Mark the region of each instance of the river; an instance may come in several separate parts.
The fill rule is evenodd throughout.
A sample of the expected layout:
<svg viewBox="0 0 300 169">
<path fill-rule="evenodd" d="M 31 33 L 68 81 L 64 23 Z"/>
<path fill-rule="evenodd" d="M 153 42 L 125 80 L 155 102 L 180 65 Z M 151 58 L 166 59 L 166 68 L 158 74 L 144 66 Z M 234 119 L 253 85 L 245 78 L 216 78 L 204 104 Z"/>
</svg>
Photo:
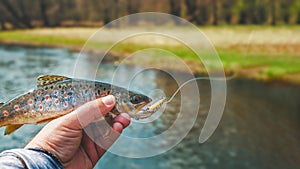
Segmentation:
<svg viewBox="0 0 300 169">
<path fill-rule="evenodd" d="M 188 168 L 192 169 L 239 168 L 251 169 L 274 168 L 284 168 L 295 169 L 300 167 L 300 87 L 265 84 L 261 82 L 239 79 L 234 79 L 227 82 L 227 98 L 225 110 L 218 128 L 208 141 L 202 144 L 198 143 L 199 135 L 210 106 L 210 83 L 206 81 L 198 81 L 201 102 L 198 115 L 194 125 L 185 138 L 172 149 L 156 156 L 144 158 L 131 158 L 120 156 L 110 152 L 106 153 L 95 168 L 126 168 L 130 169 L 147 168 L 165 169 L 170 168 L 175 169 Z M 56 74 L 72 76 L 74 72 L 74 64 L 78 58 L 78 54 L 64 49 L 50 48 L 32 48 L 16 46 L 0 46 L 0 101 L 4 102 L 34 87 L 36 77 L 42 74 Z M 149 137 L 167 130 L 175 120 L 180 110 L 180 97 L 176 96 L 172 102 L 166 106 L 166 110 L 158 119 L 148 123 L 139 123 L 135 121 L 124 131 L 123 135 L 138 137 Z M 157 88 L 162 89 L 168 98 L 178 87 L 174 80 L 164 72 L 149 70 L 137 79 L 139 80 L 134 87 L 146 93 Z M 0 150 L 22 147 L 40 130 L 43 125 L 25 125 L 13 134 L 0 137 Z M 117 67 L 108 62 L 101 66 L 96 74 L 97 80 L 110 82 L 110 79 Z M 122 65 L 121 69 L 124 74 L 121 78 L 126 79 L 126 75 L 141 69 L 141 66 L 130 66 Z M 87 59 L 84 63 L 87 71 L 98 66 L 92 59 Z M 4 133 L 4 128 L 0 128 L 0 133 Z M 131 150 L 126 149 L 130 155 Z"/>
</svg>

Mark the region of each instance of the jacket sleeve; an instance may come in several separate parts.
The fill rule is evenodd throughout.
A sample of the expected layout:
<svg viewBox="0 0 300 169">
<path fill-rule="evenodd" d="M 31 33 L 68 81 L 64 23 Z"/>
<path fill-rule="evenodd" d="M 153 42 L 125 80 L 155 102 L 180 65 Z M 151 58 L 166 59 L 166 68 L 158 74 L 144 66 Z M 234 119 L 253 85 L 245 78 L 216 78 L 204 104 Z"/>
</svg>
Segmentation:
<svg viewBox="0 0 300 169">
<path fill-rule="evenodd" d="M 0 168 L 7 169 L 58 169 L 63 169 L 63 167 L 61 163 L 58 158 L 57 158 L 52 154 L 42 149 L 34 148 L 30 149 L 17 149 L 7 150 L 1 153 L 0 154 Z"/>
</svg>

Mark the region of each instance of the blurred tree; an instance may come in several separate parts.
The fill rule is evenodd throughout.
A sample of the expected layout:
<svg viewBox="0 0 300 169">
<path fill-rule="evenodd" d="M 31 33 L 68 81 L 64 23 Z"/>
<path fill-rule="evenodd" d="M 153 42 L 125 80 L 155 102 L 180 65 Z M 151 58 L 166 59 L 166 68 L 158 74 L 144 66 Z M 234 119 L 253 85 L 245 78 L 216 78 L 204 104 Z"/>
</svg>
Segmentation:
<svg viewBox="0 0 300 169">
<path fill-rule="evenodd" d="M 280 22 L 282 22 L 283 16 L 282 18 L 283 12 L 283 11 L 282 7 L 285 2 L 282 0 L 268 0 L 268 2 L 270 9 L 270 15 L 269 13 L 270 23 L 271 25 L 275 25 Z"/>
<path fill-rule="evenodd" d="M 0 14 L 0 27 L 1 25 L 0 29 L 2 30 L 6 30 L 7 29 L 5 23 L 5 19 L 2 14 L 1 16 Z M 0 9 L 0 11 L 1 11 L 1 10 Z"/>
<path fill-rule="evenodd" d="M 277 16 L 276 20 L 278 21 L 282 21 L 283 23 L 290 24 L 296 24 L 300 14 L 300 1 L 298 0 L 286 0 L 284 1 L 280 0 L 279 3 L 279 7 L 278 7 L 280 11 L 279 16 Z"/>
<path fill-rule="evenodd" d="M 251 22 L 255 24 L 265 24 L 267 22 L 269 13 L 268 10 L 268 6 L 270 6 L 269 2 L 267 1 L 269 0 L 256 0 L 255 5 L 254 15 L 252 20 Z"/>
<path fill-rule="evenodd" d="M 289 18 L 288 22 L 294 24 L 298 23 L 299 25 L 300 21 L 300 0 L 294 0 L 290 3 L 292 4 L 288 7 L 287 6 L 289 13 Z"/>
<path fill-rule="evenodd" d="M 28 12 L 27 11 L 29 10 L 27 10 L 30 6 L 33 3 L 31 2 L 25 2 L 24 0 L 20 0 L 18 1 L 20 12 L 19 11 L 20 15 L 19 16 L 20 18 L 27 27 L 30 28 L 32 27 L 31 22 L 31 18 Z M 28 6 L 25 5 L 27 4 Z"/>
<path fill-rule="evenodd" d="M 197 4 L 197 0 L 184 0 L 187 10 L 186 11 L 186 16 L 188 21 L 193 22 L 197 22 L 197 17 L 199 14 L 197 8 L 198 8 Z"/>
<path fill-rule="evenodd" d="M 197 9 L 196 15 L 197 14 L 196 18 L 196 22 L 195 23 L 200 25 L 211 24 L 212 22 L 213 17 L 212 16 L 212 5 L 210 1 L 211 0 L 201 0 L 203 1 L 198 1 L 197 6 L 198 6 Z"/>
<path fill-rule="evenodd" d="M 180 17 L 181 16 L 181 12 L 182 4 L 181 0 L 169 0 L 170 10 L 170 14 Z M 179 25 L 180 24 L 180 20 L 179 20 L 175 18 L 174 17 L 174 21 L 176 25 Z"/>
<path fill-rule="evenodd" d="M 200 25 L 236 24 L 269 24 L 274 25 L 283 23 L 300 24 L 300 0 L 149 0 L 145 1 L 135 0 L 51 0 L 2 0 L 0 3 L 0 23 L 1 29 L 22 28 L 30 28 L 38 26 L 52 27 L 53 26 L 97 26 L 101 23 L 106 24 L 119 17 L 129 14 L 140 12 L 169 12 L 170 14 L 183 17 L 193 23 Z M 131 25 L 138 25 L 136 17 L 127 21 Z M 178 20 L 175 19 L 175 23 L 179 25 Z"/>
<path fill-rule="evenodd" d="M 137 13 L 139 12 L 140 4 L 141 6 L 140 1 L 141 0 L 127 0 L 127 9 L 126 13 L 129 14 Z M 128 23 L 129 21 L 129 25 L 137 25 L 137 18 L 134 18 L 130 17 Z"/>
<path fill-rule="evenodd" d="M 210 3 L 211 1 L 212 11 L 212 24 L 214 25 L 218 25 L 219 20 L 217 19 L 219 19 L 218 16 L 218 12 L 220 4 L 220 0 L 211 0 Z"/>
<path fill-rule="evenodd" d="M 13 1 L 5 0 L 0 1 L 0 2 L 8 13 L 10 14 L 11 20 L 10 20 L 14 27 L 21 28 L 32 28 L 31 22 L 30 18 L 29 18 L 24 6 L 24 2 L 23 0 Z"/>
<path fill-rule="evenodd" d="M 244 7 L 245 2 L 243 1 L 245 0 L 231 0 L 233 1 L 229 1 L 230 6 L 228 7 L 225 6 L 225 8 L 231 10 L 227 12 L 228 19 L 227 22 L 228 23 L 236 24 L 239 23 L 240 17 L 241 17 L 241 13 Z"/>
<path fill-rule="evenodd" d="M 88 0 L 75 0 L 76 5 L 75 6 L 75 10 L 78 16 L 78 19 L 79 21 L 88 20 L 89 16 L 89 12 L 86 12 L 90 10 L 88 4 Z"/>
<path fill-rule="evenodd" d="M 278 11 L 278 2 L 279 0 L 274 1 L 276 0 L 270 0 L 269 2 L 271 9 L 271 17 L 270 15 L 271 19 L 271 22 L 270 20 L 271 25 L 276 25 L 277 11 L 278 13 L 277 9 Z"/>
<path fill-rule="evenodd" d="M 41 20 L 42 20 L 44 26 L 49 27 L 50 25 L 47 15 L 47 1 L 45 0 L 39 0 L 39 4 L 41 16 Z"/>
</svg>

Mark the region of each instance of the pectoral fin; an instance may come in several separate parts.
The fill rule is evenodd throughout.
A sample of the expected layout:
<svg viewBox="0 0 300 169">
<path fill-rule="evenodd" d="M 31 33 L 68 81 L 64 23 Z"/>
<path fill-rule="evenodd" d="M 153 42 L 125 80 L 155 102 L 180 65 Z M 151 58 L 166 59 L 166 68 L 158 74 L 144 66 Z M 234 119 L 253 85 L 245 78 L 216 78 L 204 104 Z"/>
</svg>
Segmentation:
<svg viewBox="0 0 300 169">
<path fill-rule="evenodd" d="M 12 133 L 23 125 L 24 124 L 16 124 L 12 125 L 7 125 L 5 131 L 4 135 L 8 135 Z"/>
</svg>

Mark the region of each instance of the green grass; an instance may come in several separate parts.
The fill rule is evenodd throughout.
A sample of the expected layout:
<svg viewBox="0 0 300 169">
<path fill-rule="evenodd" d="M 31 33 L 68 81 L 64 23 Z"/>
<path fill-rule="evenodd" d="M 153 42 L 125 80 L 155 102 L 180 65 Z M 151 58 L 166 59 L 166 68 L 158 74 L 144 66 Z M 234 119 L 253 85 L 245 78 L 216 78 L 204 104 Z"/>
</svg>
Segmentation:
<svg viewBox="0 0 300 169">
<path fill-rule="evenodd" d="M 1 32 L 0 35 L 0 42 L 6 41 L 15 42 L 20 42 L 42 44 L 55 44 L 74 45 L 82 45 L 86 42 L 84 40 L 78 39 L 73 38 L 75 39 L 61 37 L 51 36 L 43 36 L 31 34 L 25 34 L 24 32 L 20 31 L 9 31 L 5 32 Z"/>
<path fill-rule="evenodd" d="M 264 26 L 230 26 L 224 25 L 219 27 L 200 27 L 215 44 L 217 51 L 226 71 L 237 72 L 253 68 L 249 75 L 254 74 L 260 78 L 269 79 L 278 79 L 286 75 L 296 74 L 300 74 L 300 54 L 298 49 L 300 46 L 300 38 L 296 35 L 300 35 L 300 26 L 288 26 L 284 25 L 276 27 Z M 9 31 L 0 32 L 0 43 L 17 44 L 27 44 L 37 46 L 75 47 L 81 49 L 90 35 L 98 29 L 72 28 L 57 28 L 55 29 L 43 29 L 31 30 Z M 194 68 L 194 71 L 202 73 L 204 69 L 200 68 L 202 64 L 197 55 L 187 47 L 183 46 L 163 45 L 152 45 L 140 43 L 127 43 L 123 42 L 113 47 L 112 51 L 120 55 L 129 54 L 143 49 L 154 48 L 162 49 L 170 52 L 188 62 L 192 62 L 199 66 Z M 110 37 L 103 37 L 104 41 L 96 41 L 88 43 L 86 47 L 91 49 L 98 50 L 106 49 L 112 46 L 111 42 L 104 40 Z M 253 29 L 258 33 L 253 35 L 260 38 L 254 39 L 251 48 L 247 47 L 248 32 L 251 32 Z M 210 65 L 212 70 L 219 67 L 215 64 L 215 59 L 208 56 L 204 58 Z M 290 50 L 289 41 L 293 42 L 295 50 Z M 232 34 L 237 35 L 233 37 L 227 37 L 226 34 Z M 157 60 L 154 64 L 160 64 Z M 254 68 L 258 68 L 256 72 Z"/>
<path fill-rule="evenodd" d="M 218 55 L 224 66 L 225 70 L 235 72 L 237 72 L 243 69 L 253 68 L 258 67 L 262 67 L 263 69 L 260 75 L 265 78 L 279 78 L 287 74 L 295 74 L 300 73 L 300 56 L 296 54 L 290 54 L 292 53 L 284 54 L 276 54 L 276 55 L 263 52 L 259 53 L 246 53 L 242 51 L 237 51 L 225 49 L 217 50 Z M 158 46 L 154 46 L 132 45 L 134 44 L 129 45 L 123 44 L 125 45 L 119 45 L 112 49 L 120 53 L 132 53 L 136 51 L 148 48 L 158 48 L 163 49 L 169 51 L 183 59 L 189 61 L 199 62 L 199 66 L 202 64 L 198 56 L 189 49 L 184 47 L 178 47 Z M 216 69 L 218 68 L 218 65 L 215 65 Z M 214 66 L 212 66 L 212 70 L 214 70 Z M 209 57 L 204 58 L 209 60 Z M 198 70 L 203 70 L 202 68 Z"/>
</svg>

